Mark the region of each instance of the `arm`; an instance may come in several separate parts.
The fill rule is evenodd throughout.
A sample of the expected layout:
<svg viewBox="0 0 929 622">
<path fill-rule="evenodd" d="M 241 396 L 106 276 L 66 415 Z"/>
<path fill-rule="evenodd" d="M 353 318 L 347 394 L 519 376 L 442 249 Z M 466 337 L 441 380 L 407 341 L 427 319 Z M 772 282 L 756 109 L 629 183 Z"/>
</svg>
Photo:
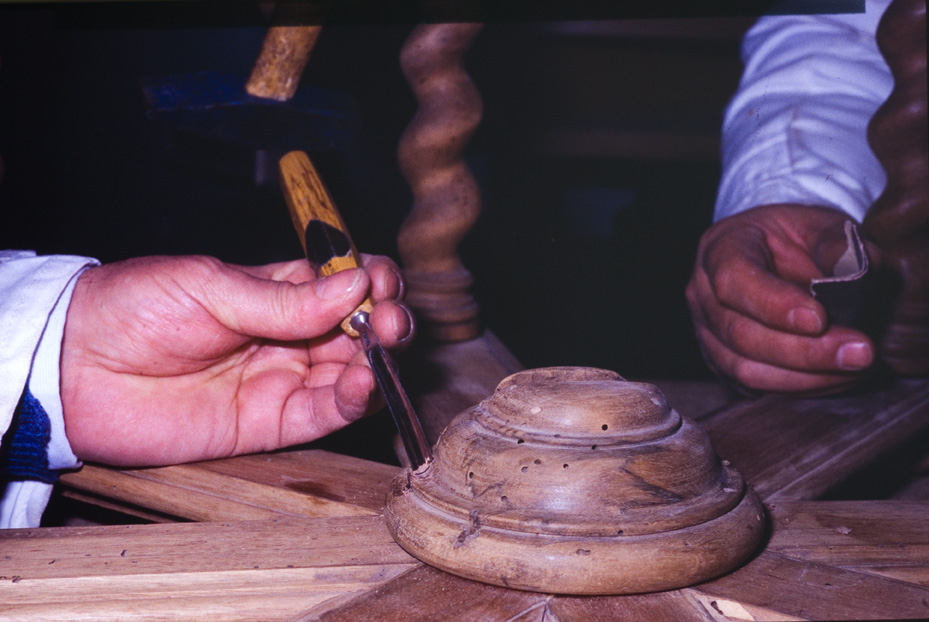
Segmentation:
<svg viewBox="0 0 929 622">
<path fill-rule="evenodd" d="M 834 392 L 861 381 L 874 360 L 874 345 L 864 333 L 828 324 L 824 309 L 808 292 L 809 279 L 827 275 L 831 267 L 821 259 L 831 254 L 845 219 L 860 221 L 885 184 L 884 172 L 868 146 L 866 131 L 870 118 L 889 93 L 893 82 L 874 41 L 874 30 L 888 1 L 868 2 L 866 14 L 841 16 L 793 16 L 762 18 L 746 37 L 743 49 L 746 68 L 740 89 L 726 111 L 723 134 L 723 169 L 713 225 L 702 238 L 687 294 L 697 335 L 709 366 L 744 390 L 804 393 Z M 879 261 L 873 247 L 869 246 L 872 263 Z"/>
<path fill-rule="evenodd" d="M 868 1 L 865 14 L 826 16 L 783 16 L 762 18 L 746 35 L 743 45 L 744 74 L 737 92 L 726 110 L 723 126 L 723 170 L 714 215 L 714 221 L 757 206 L 777 204 L 816 205 L 837 208 L 859 222 L 883 189 L 887 177 L 868 144 L 867 125 L 877 108 L 886 100 L 893 86 L 892 76 L 875 42 L 876 25 L 890 0 Z"/>
</svg>

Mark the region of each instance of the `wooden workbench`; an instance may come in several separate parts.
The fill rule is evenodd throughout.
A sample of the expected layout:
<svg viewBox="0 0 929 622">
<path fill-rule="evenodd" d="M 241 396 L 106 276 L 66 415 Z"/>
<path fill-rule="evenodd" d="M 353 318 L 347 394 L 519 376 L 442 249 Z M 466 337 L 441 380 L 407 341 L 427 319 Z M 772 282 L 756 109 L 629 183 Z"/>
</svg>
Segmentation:
<svg viewBox="0 0 929 622">
<path fill-rule="evenodd" d="M 929 425 L 929 380 L 908 380 L 837 398 L 800 400 L 773 396 L 738 402 L 698 417 L 720 456 L 731 461 L 766 501 L 772 531 L 763 549 L 744 568 L 705 584 L 667 593 L 621 597 L 578 598 L 514 591 L 467 581 L 421 564 L 394 544 L 379 514 L 387 484 L 399 468 L 312 448 L 156 469 L 113 470 L 91 465 L 63 479 L 71 494 L 160 520 L 176 517 L 190 522 L 10 530 L 0 534 L 0 620 L 366 620 L 411 622 L 417 620 L 606 620 L 631 619 L 726 620 L 929 618 L 929 501 L 840 499 L 841 484 L 923 435 Z M 514 362 L 489 334 L 474 341 L 437 347 L 430 356 L 432 367 L 444 381 L 417 397 L 421 412 L 454 413 L 505 374 Z M 456 364 L 469 373 L 454 375 Z"/>
</svg>

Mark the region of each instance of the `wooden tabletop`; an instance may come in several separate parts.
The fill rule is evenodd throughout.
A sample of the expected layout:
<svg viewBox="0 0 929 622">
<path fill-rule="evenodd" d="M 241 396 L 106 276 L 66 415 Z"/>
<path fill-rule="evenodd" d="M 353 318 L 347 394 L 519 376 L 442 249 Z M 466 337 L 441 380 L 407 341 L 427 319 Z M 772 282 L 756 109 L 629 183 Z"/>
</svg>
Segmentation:
<svg viewBox="0 0 929 622">
<path fill-rule="evenodd" d="M 841 397 L 802 400 L 771 396 L 740 402 L 698 417 L 719 455 L 737 467 L 767 503 L 771 530 L 762 551 L 740 569 L 705 584 L 671 592 L 623 597 L 567 597 L 510 590 L 460 579 L 420 563 L 394 544 L 379 514 L 387 484 L 400 468 L 316 449 L 305 449 L 156 469 L 119 470 L 90 466 L 63 479 L 70 494 L 157 520 L 184 519 L 189 522 L 9 530 L 0 533 L 0 620 L 390 620 L 587 621 L 627 619 L 752 620 L 929 618 L 929 501 L 839 499 L 840 484 L 891 452 L 919 438 L 929 425 L 929 379 L 899 381 Z M 420 396 L 448 412 L 484 389 L 460 376 L 447 390 L 423 391 Z M 484 356 L 487 375 L 501 374 L 512 362 L 498 357 L 491 342 L 468 344 L 471 365 Z M 444 352 L 433 371 L 454 367 L 455 353 Z"/>
</svg>

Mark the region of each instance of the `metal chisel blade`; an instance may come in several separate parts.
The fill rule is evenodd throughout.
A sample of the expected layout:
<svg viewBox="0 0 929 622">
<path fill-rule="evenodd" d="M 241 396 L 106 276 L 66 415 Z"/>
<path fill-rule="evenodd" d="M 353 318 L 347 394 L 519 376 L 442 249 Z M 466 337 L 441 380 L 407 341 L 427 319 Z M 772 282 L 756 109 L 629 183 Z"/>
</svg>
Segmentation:
<svg viewBox="0 0 929 622">
<path fill-rule="evenodd" d="M 432 458 L 431 449 L 411 403 L 400 382 L 395 363 L 380 343 L 369 323 L 368 312 L 358 311 L 351 317 L 351 326 L 360 334 L 364 349 L 374 374 L 402 440 L 412 469 L 415 470 Z"/>
</svg>

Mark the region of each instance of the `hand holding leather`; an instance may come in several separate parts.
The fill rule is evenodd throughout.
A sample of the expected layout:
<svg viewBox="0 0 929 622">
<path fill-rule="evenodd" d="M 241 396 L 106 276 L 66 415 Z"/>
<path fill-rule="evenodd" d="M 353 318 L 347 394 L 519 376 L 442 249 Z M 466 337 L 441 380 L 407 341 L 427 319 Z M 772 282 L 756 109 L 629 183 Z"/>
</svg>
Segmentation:
<svg viewBox="0 0 929 622">
<path fill-rule="evenodd" d="M 828 268 L 841 254 L 844 243 L 843 227 L 849 217 L 836 209 L 798 205 L 770 205 L 757 207 L 719 221 L 704 234 L 699 245 L 695 267 L 687 288 L 687 298 L 698 338 L 709 366 L 744 390 L 801 393 L 827 393 L 841 390 L 863 380 L 874 359 L 874 345 L 865 333 L 828 323 L 825 309 L 810 295 L 809 280 L 827 275 Z M 875 247 L 869 246 L 872 263 L 878 258 Z"/>
</svg>

